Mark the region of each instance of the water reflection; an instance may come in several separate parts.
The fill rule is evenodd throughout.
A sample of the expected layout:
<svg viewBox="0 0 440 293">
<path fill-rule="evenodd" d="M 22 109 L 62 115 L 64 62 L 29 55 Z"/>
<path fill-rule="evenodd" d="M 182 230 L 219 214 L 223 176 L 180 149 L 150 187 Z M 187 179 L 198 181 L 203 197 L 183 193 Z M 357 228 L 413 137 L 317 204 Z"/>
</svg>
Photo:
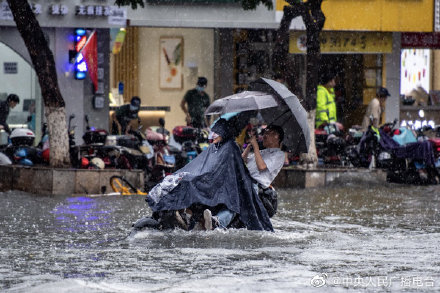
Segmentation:
<svg viewBox="0 0 440 293">
<path fill-rule="evenodd" d="M 131 223 L 150 212 L 141 196 L 92 198 L 84 197 L 41 197 L 15 192 L 1 193 L 0 222 L 2 240 L 0 244 L 0 290 L 15 292 L 125 292 L 129 291 L 142 292 L 158 291 L 177 292 L 229 292 L 238 290 L 242 292 L 317 292 L 319 285 L 332 292 L 351 291 L 383 292 L 388 291 L 440 291 L 440 261 L 437 255 L 440 238 L 440 186 L 362 185 L 338 184 L 326 189 L 280 190 L 279 211 L 273 219 L 275 233 L 239 230 L 202 232 L 166 231 L 145 231 L 128 238 Z"/>
<path fill-rule="evenodd" d="M 113 211 L 110 204 L 106 209 L 102 210 L 98 205 L 96 198 L 84 197 L 74 197 L 72 198 L 68 198 L 63 202 L 59 204 L 51 211 L 55 216 L 56 224 L 56 228 L 72 232 L 77 232 L 87 230 L 95 231 L 110 225 L 109 218 L 109 214 Z"/>
</svg>

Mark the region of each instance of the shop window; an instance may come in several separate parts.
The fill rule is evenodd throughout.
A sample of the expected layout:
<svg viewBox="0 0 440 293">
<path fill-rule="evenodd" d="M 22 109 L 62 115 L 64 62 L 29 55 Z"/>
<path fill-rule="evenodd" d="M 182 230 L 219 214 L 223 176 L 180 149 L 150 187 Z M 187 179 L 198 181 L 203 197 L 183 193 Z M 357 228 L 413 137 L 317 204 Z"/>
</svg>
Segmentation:
<svg viewBox="0 0 440 293">
<path fill-rule="evenodd" d="M 8 95 L 12 93 L 17 94 L 20 99 L 20 103 L 10 110 L 7 121 L 10 128 L 16 128 L 27 127 L 34 131 L 37 137 L 41 137 L 41 126 L 43 115 L 41 92 L 38 81 L 38 78 L 34 70 L 29 63 L 8 46 L 0 42 L 0 64 L 3 64 L 3 68 L 0 71 L 0 83 L 2 86 L 0 90 L 0 101 L 6 100 Z"/>
<path fill-rule="evenodd" d="M 273 40 L 275 33 L 270 30 L 237 30 L 234 34 L 234 82 L 233 89 L 235 93 L 246 90 L 251 82 L 261 77 L 269 77 L 273 75 L 271 68 L 272 67 Z"/>
<path fill-rule="evenodd" d="M 377 89 L 382 85 L 382 77 L 383 59 L 382 55 L 370 54 L 366 54 L 363 56 L 364 64 L 364 68 L 363 73 L 364 77 L 363 90 L 363 104 L 368 105 L 371 100 L 376 96 Z"/>
</svg>

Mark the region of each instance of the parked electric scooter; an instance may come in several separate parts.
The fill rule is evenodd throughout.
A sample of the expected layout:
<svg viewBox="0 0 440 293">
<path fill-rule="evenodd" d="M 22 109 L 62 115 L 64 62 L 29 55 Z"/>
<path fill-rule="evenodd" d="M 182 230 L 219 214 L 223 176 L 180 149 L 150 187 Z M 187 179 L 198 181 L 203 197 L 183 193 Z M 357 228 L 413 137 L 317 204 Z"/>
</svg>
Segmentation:
<svg viewBox="0 0 440 293">
<path fill-rule="evenodd" d="M 10 159 L 12 163 L 21 165 L 30 166 L 41 163 L 42 161 L 42 153 L 41 149 L 33 146 L 35 135 L 32 130 L 25 128 L 15 128 L 11 133 L 9 137 L 11 142 L 3 151 L 6 156 Z"/>
<path fill-rule="evenodd" d="M 347 164 L 347 160 L 345 150 L 347 146 L 347 143 L 343 125 L 337 122 L 333 122 L 328 124 L 324 124 L 315 130 L 316 147 L 318 158 L 322 162 L 327 165 L 341 165 L 343 166 Z"/>
<path fill-rule="evenodd" d="M 149 171 L 146 175 L 145 182 L 145 188 L 148 192 L 152 187 L 158 183 L 166 176 L 173 173 L 176 169 L 176 159 L 175 155 L 177 152 L 177 150 L 169 145 L 169 136 L 165 133 L 169 133 L 164 127 L 164 121 L 160 121 L 160 127 L 150 127 L 145 130 L 145 134 L 148 141 L 152 146 L 154 151 L 154 156 L 150 162 Z"/>
</svg>

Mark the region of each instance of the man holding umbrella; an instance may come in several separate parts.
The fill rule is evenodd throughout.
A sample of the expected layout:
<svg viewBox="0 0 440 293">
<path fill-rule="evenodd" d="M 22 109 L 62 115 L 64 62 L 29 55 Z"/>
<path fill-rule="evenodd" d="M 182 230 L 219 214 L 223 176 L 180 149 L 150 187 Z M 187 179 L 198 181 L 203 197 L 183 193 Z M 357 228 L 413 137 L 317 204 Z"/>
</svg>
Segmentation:
<svg viewBox="0 0 440 293">
<path fill-rule="evenodd" d="M 249 143 L 242 154 L 242 158 L 246 165 L 250 175 L 253 180 L 253 188 L 258 195 L 260 186 L 264 194 L 270 187 L 270 185 L 280 171 L 283 166 L 285 157 L 284 152 L 280 149 L 284 136 L 284 131 L 280 126 L 274 125 L 269 125 L 264 129 L 263 140 L 263 150 L 261 150 L 255 136 L 252 136 Z M 205 228 L 209 229 L 212 228 L 212 219 L 221 227 L 226 229 L 236 214 L 227 208 L 223 208 L 217 213 L 215 217 L 211 217 L 211 212 L 205 209 L 204 216 Z M 276 199 L 270 199 L 266 197 L 262 197 L 263 203 L 270 217 L 274 215 L 276 211 Z M 222 128 L 220 131 L 218 127 L 214 126 L 213 131 L 218 131 L 224 136 L 228 136 Z M 222 141 L 223 137 L 219 136 L 215 141 L 217 143 Z"/>
<path fill-rule="evenodd" d="M 256 187 L 260 185 L 264 188 L 268 187 L 281 169 L 284 161 L 284 154 L 280 149 L 281 142 L 294 153 L 307 152 L 310 141 L 310 135 L 307 123 L 307 114 L 296 96 L 283 85 L 270 79 L 262 79 L 256 81 L 251 92 L 245 92 L 217 100 L 205 110 L 205 115 L 220 114 L 239 112 L 241 116 L 250 111 L 257 111 L 268 125 L 267 130 L 264 134 L 263 143 L 265 150 L 260 150 L 256 139 L 252 137 L 250 145 L 243 154 L 233 139 L 237 133 L 235 123 L 221 119 L 213 126 L 212 131 L 218 135 L 207 149 L 173 175 L 176 179 L 171 187 L 167 185 L 170 181 L 168 176 L 151 190 L 146 200 L 153 211 L 153 219 L 158 221 L 157 226 L 170 214 L 175 214 L 173 221 L 177 221 L 178 225 L 186 229 L 191 229 L 194 221 L 202 219 L 205 223 L 205 229 L 212 228 L 212 220 L 211 213 L 217 216 L 220 226 L 227 227 L 234 217 L 245 227 L 250 230 L 261 230 L 274 231 L 270 219 L 276 209 L 276 196 L 260 197 Z M 186 219 L 191 210 L 190 222 L 184 221 L 182 217 Z M 267 202 L 272 203 L 272 209 L 267 207 Z M 243 163 L 243 159 L 247 162 L 247 168 Z"/>
</svg>

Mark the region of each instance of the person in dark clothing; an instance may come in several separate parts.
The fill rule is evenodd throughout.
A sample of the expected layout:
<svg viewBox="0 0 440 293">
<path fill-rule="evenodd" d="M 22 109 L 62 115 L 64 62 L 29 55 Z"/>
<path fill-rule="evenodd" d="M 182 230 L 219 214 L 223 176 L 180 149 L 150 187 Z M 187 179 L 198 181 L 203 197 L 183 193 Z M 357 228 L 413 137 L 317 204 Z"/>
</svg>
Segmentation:
<svg viewBox="0 0 440 293">
<path fill-rule="evenodd" d="M 6 121 L 8 117 L 10 109 L 13 109 L 20 101 L 19 97 L 15 94 L 9 94 L 6 100 L 1 102 L 0 103 L 0 129 L 4 129 L 6 132 L 10 133 L 11 131 Z"/>
<path fill-rule="evenodd" d="M 204 113 L 205 109 L 209 106 L 210 102 L 210 98 L 208 94 L 204 91 L 207 85 L 207 79 L 204 77 L 199 77 L 195 88 L 187 91 L 182 100 L 180 105 L 182 109 L 186 116 L 187 125 L 197 128 L 202 128 L 206 127 L 206 123 L 204 117 Z"/>
<path fill-rule="evenodd" d="M 139 119 L 138 117 L 138 113 L 140 109 L 141 100 L 138 96 L 134 96 L 131 100 L 130 104 L 123 105 L 114 111 L 111 117 L 112 119 L 112 134 L 119 135 L 123 134 L 127 134 L 130 129 L 130 122 L 135 119 Z"/>
<path fill-rule="evenodd" d="M 280 151 L 279 146 L 284 135 L 282 128 L 274 125 L 268 127 L 264 137 L 265 150 L 260 152 L 255 140 L 253 144 L 254 154 L 249 156 L 250 146 L 245 152 L 247 167 L 244 163 L 240 149 L 234 140 L 237 133 L 233 122 L 220 118 L 211 129 L 216 135 L 212 144 L 189 163 L 171 175 L 165 177 L 163 181 L 151 189 L 146 199 L 153 212 L 152 218 L 160 229 L 179 227 L 185 230 L 200 229 L 210 230 L 215 227 L 226 228 L 246 228 L 250 230 L 259 230 L 274 231 L 270 219 L 276 211 L 276 203 L 270 202 L 272 209 L 268 211 L 265 199 L 270 200 L 259 196 L 258 184 L 268 187 L 283 165 L 284 153 Z M 133 227 L 142 228 L 148 219 L 142 219 Z"/>
</svg>

